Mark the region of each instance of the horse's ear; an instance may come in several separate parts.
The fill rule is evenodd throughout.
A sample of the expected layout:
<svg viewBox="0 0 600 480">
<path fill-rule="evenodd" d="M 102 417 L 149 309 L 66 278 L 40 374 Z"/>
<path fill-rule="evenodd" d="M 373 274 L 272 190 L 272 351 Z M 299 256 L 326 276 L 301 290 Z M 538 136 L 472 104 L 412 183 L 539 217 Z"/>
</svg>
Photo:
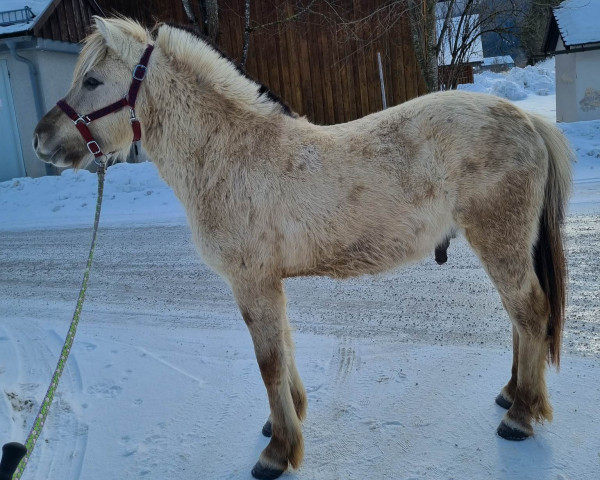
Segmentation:
<svg viewBox="0 0 600 480">
<path fill-rule="evenodd" d="M 108 47 L 124 57 L 125 57 L 131 52 L 132 37 L 125 32 L 117 23 L 101 17 L 95 16 L 93 18 L 97 29 L 104 39 Z"/>
</svg>

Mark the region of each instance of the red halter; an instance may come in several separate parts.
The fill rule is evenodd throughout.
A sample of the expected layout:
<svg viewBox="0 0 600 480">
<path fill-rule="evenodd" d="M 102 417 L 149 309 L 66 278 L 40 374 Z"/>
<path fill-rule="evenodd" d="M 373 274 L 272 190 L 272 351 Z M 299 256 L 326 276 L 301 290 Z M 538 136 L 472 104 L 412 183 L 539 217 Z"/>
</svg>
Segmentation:
<svg viewBox="0 0 600 480">
<path fill-rule="evenodd" d="M 134 109 L 137 96 L 140 86 L 146 75 L 148 62 L 154 46 L 148 44 L 139 62 L 135 67 L 132 74 L 132 81 L 129 90 L 128 95 L 120 100 L 100 109 L 86 115 L 80 115 L 63 99 L 57 102 L 57 105 L 74 123 L 79 132 L 86 142 L 88 150 L 93 154 L 96 159 L 104 155 L 99 145 L 94 139 L 87 125 L 93 121 L 112 113 L 116 112 L 127 106 L 130 108 L 130 122 L 133 132 L 133 142 L 138 142 L 141 138 L 141 126 Z"/>
</svg>

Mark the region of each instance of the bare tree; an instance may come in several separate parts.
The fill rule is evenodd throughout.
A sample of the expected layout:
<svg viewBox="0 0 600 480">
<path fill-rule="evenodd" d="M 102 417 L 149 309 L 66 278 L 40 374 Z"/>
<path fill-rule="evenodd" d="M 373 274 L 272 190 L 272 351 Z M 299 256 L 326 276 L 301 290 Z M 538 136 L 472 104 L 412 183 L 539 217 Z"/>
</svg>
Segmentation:
<svg viewBox="0 0 600 480">
<path fill-rule="evenodd" d="M 182 2 L 184 9 L 185 13 L 189 20 L 194 26 L 198 26 L 198 22 L 195 15 L 192 7 L 190 3 L 190 0 L 182 0 Z"/>
<path fill-rule="evenodd" d="M 317 0 L 309 0 L 307 4 L 305 5 L 301 3 L 296 5 L 291 14 L 286 14 L 285 12 L 277 14 L 278 19 L 274 21 L 263 23 L 256 22 L 252 23 L 250 13 L 251 0 L 245 0 L 244 5 L 244 26 L 242 52 L 240 67 L 244 70 L 247 60 L 251 34 L 251 33 L 255 31 L 299 20 L 306 14 L 313 12 L 312 8 L 315 3 L 317 3 Z"/>
<path fill-rule="evenodd" d="M 196 0 L 200 9 L 202 21 L 202 25 L 201 26 L 202 32 L 214 42 L 217 43 L 219 32 L 219 22 L 218 11 L 219 9 L 218 0 Z M 181 0 L 187 17 L 194 26 L 199 26 L 198 21 L 195 15 L 193 6 L 191 0 Z"/>
<path fill-rule="evenodd" d="M 242 55 L 240 63 L 240 67 L 244 70 L 247 61 L 249 46 L 251 29 L 250 26 L 250 0 L 245 0 L 244 23 L 244 30 L 242 51 Z"/>
<path fill-rule="evenodd" d="M 430 92 L 438 90 L 438 53 L 440 49 L 439 43 L 436 39 L 436 8 L 437 0 L 407 0 L 408 12 L 413 44 L 417 61 L 421 69 L 426 85 L 427 91 Z M 441 32 L 440 39 L 444 38 L 446 22 L 444 22 L 444 30 Z"/>
<path fill-rule="evenodd" d="M 558 5 L 563 0 L 530 0 L 525 2 L 524 13 L 518 23 L 518 37 L 521 43 L 521 46 L 525 53 L 528 63 L 533 64 L 537 60 L 543 56 L 542 45 L 546 31 L 547 26 L 552 14 L 552 8 Z"/>
<path fill-rule="evenodd" d="M 447 88 L 456 88 L 463 65 L 468 64 L 473 54 L 479 53 L 483 57 L 483 53 L 480 49 L 482 36 L 493 33 L 501 37 L 505 37 L 516 34 L 515 20 L 522 15 L 522 3 L 511 0 L 457 0 L 455 1 L 439 2 L 437 10 L 437 24 L 438 36 L 437 47 L 438 59 L 444 66 L 444 83 Z"/>
</svg>

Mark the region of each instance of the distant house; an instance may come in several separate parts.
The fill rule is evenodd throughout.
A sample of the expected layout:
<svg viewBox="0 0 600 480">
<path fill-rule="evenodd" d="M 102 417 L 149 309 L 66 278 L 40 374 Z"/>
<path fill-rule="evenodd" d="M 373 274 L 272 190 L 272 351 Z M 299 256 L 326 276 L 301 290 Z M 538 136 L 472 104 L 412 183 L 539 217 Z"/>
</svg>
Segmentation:
<svg viewBox="0 0 600 480">
<path fill-rule="evenodd" d="M 52 172 L 52 168 L 37 159 L 31 146 L 32 133 L 40 117 L 54 105 L 55 101 L 66 93 L 71 82 L 73 69 L 80 49 L 78 43 L 84 37 L 92 15 L 102 13 L 94 0 L 0 0 L 0 146 L 0 181 L 26 175 L 36 177 Z"/>
<path fill-rule="evenodd" d="M 557 121 L 570 122 L 600 119 L 600 0 L 566 0 L 554 9 L 547 31 L 544 47 L 545 52 L 556 55 L 556 109 Z"/>
<path fill-rule="evenodd" d="M 478 71 L 482 71 L 503 72 L 515 67 L 515 63 L 513 58 L 509 55 L 505 55 L 503 56 L 485 57 L 479 66 Z"/>
</svg>

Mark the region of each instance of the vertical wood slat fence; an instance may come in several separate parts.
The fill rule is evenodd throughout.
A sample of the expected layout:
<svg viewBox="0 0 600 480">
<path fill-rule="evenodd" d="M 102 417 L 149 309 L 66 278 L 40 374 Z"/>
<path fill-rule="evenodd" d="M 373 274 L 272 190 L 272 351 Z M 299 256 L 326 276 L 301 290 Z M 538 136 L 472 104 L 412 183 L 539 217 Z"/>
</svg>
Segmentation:
<svg viewBox="0 0 600 480">
<path fill-rule="evenodd" d="M 378 9 L 382 3 L 378 0 L 336 0 L 336 5 L 345 12 L 344 19 L 336 18 L 327 2 L 303 0 L 251 0 L 251 35 L 246 69 L 249 75 L 265 85 L 298 113 L 319 124 L 333 124 L 352 120 L 383 109 L 376 52 L 381 52 L 388 106 L 395 105 L 427 92 L 412 46 L 410 28 L 406 14 L 382 18 L 376 15 L 368 20 L 357 22 Z M 125 0 L 98 0 L 105 13 L 117 13 L 136 18 L 142 23 L 151 26 L 156 20 L 189 23 L 180 0 L 149 0 L 145 2 L 132 2 Z M 219 0 L 219 47 L 236 62 L 241 61 L 244 29 L 244 0 Z M 291 20 L 285 20 L 301 11 L 309 4 L 311 9 Z M 201 18 L 197 1 L 191 0 L 196 16 Z"/>
</svg>

